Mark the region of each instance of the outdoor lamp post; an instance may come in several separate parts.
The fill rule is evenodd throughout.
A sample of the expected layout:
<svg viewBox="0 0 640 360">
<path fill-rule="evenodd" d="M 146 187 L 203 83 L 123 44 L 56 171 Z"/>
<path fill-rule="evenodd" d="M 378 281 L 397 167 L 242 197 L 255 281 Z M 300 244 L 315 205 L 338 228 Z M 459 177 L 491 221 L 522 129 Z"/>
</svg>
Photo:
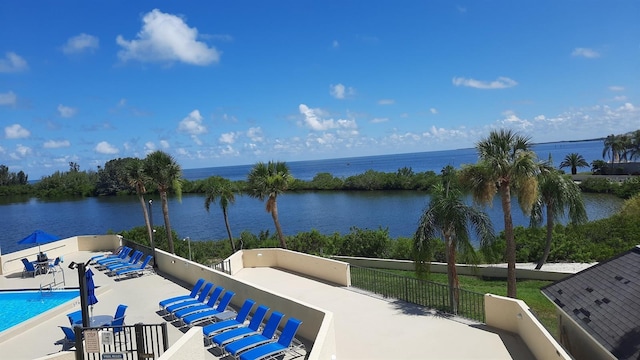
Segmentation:
<svg viewBox="0 0 640 360">
<path fill-rule="evenodd" d="M 152 205 L 153 202 L 152 198 L 148 201 L 149 219 L 151 229 L 150 238 L 150 244 L 152 248 L 153 264 L 153 268 L 157 268 L 156 257 L 155 249 L 154 236 L 155 229 L 153 227 Z"/>
<path fill-rule="evenodd" d="M 86 266 L 88 265 L 89 261 L 86 264 L 82 263 L 78 263 L 72 262 L 68 265 L 70 269 L 77 269 L 78 273 L 78 278 L 81 304 L 82 322 L 82 326 L 86 328 L 89 327 L 89 320 L 88 304 L 87 293 L 86 270 Z"/>
<path fill-rule="evenodd" d="M 190 237 L 187 237 L 183 239 L 183 241 L 187 241 L 188 243 L 189 259 L 191 262 L 192 260 L 192 256 L 190 242 Z"/>
</svg>

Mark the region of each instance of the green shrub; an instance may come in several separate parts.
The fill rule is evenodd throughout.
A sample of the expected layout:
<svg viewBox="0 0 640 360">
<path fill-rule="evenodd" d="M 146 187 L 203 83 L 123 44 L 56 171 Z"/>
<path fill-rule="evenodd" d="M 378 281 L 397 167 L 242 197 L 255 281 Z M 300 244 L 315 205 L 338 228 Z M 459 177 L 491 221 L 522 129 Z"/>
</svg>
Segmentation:
<svg viewBox="0 0 640 360">
<path fill-rule="evenodd" d="M 390 249 L 391 240 L 388 234 L 388 229 L 384 229 L 380 228 L 376 230 L 361 229 L 357 227 L 352 227 L 349 234 L 345 235 L 342 242 L 339 247 L 337 255 L 362 257 L 381 258 L 386 258 L 389 253 Z"/>
</svg>

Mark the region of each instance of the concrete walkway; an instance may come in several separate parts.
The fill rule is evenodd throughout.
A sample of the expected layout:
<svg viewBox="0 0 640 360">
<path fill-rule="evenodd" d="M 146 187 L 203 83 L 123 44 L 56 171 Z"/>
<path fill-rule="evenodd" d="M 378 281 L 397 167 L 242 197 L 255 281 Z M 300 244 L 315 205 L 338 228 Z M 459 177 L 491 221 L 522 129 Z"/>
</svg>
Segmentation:
<svg viewBox="0 0 640 360">
<path fill-rule="evenodd" d="M 352 289 L 334 286 L 276 269 L 268 268 L 244 268 L 235 277 L 333 312 L 336 325 L 337 359 L 528 359 L 534 359 L 527 347 L 517 335 L 495 330 L 480 324 L 458 319 L 445 318 L 425 309 L 400 301 L 379 298 L 360 293 Z"/>
</svg>

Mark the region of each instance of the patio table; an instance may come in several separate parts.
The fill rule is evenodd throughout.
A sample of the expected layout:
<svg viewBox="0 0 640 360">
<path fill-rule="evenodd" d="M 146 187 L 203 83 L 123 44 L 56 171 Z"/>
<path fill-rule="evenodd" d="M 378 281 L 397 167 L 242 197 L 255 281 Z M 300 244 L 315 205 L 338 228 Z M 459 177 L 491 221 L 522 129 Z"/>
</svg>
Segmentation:
<svg viewBox="0 0 640 360">
<path fill-rule="evenodd" d="M 107 315 L 96 315 L 91 317 L 90 316 L 90 321 L 89 326 L 92 327 L 96 327 L 107 326 L 111 324 L 113 320 L 113 316 Z M 82 321 L 80 318 L 80 320 L 74 323 L 74 326 L 82 326 Z"/>
</svg>

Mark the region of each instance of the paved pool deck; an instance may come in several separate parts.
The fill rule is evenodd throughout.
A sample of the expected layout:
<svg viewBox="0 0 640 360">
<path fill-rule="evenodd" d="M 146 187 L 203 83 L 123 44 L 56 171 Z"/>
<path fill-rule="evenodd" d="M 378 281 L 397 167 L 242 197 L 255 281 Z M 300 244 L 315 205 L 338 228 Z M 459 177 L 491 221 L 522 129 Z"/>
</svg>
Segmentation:
<svg viewBox="0 0 640 360">
<path fill-rule="evenodd" d="M 384 299 L 351 289 L 325 283 L 280 270 L 269 268 L 247 268 L 234 275 L 240 279 L 297 299 L 330 311 L 334 314 L 338 359 L 533 359 L 533 355 L 518 336 L 490 328 L 485 325 L 454 318 L 444 317 L 432 311 L 399 301 Z M 158 302 L 163 299 L 188 293 L 191 285 L 187 284 L 178 284 L 160 274 L 155 274 L 118 281 L 101 271 L 94 271 L 94 281 L 99 288 L 97 294 L 99 301 L 94 307 L 93 315 L 112 315 L 119 304 L 128 304 L 126 324 L 144 323 L 157 324 L 165 321 L 158 314 Z M 50 316 L 28 324 L 22 331 L 0 342 L 0 358 L 15 359 L 35 359 L 60 351 L 62 346 L 55 343 L 64 337 L 58 326 L 69 324 L 65 314 L 80 309 L 79 300 Z M 38 289 L 42 283 L 50 280 L 52 275 L 40 275 L 33 278 L 21 278 L 21 272 L 0 276 L 0 289 Z M 67 287 L 78 287 L 77 271 L 66 268 L 71 261 L 84 262 L 95 253 L 79 252 L 65 256 L 64 270 Z M 184 334 L 181 330 L 169 323 L 168 330 L 169 343 L 173 344 Z M 210 351 L 205 351 L 205 359 L 217 359 Z"/>
</svg>

